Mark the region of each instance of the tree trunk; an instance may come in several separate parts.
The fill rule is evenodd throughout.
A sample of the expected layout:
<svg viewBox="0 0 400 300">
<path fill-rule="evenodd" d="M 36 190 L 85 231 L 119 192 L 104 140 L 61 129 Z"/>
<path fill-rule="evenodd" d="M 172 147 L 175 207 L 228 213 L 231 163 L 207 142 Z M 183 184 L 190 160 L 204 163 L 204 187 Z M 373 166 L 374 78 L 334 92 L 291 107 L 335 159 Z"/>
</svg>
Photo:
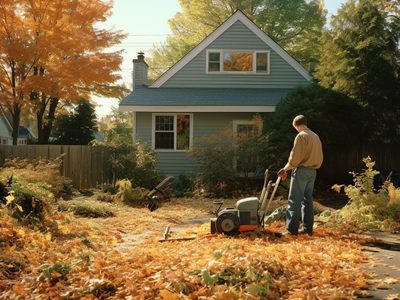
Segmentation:
<svg viewBox="0 0 400 300">
<path fill-rule="evenodd" d="M 45 111 L 46 105 L 46 97 L 42 95 L 42 98 L 39 105 L 40 105 L 40 109 L 38 110 L 36 114 L 37 118 L 37 122 L 38 138 L 38 144 L 44 144 L 48 142 L 44 140 L 43 123 L 43 119 Z"/>
<path fill-rule="evenodd" d="M 20 107 L 19 109 L 18 105 L 14 105 L 14 110 L 12 114 L 13 120 L 13 145 L 17 145 L 18 141 L 19 128 L 20 122 Z"/>
<path fill-rule="evenodd" d="M 55 114 L 56 110 L 59 100 L 58 98 L 52 98 L 50 102 L 49 110 L 48 115 L 48 121 L 43 127 L 43 134 L 44 140 L 47 144 L 48 143 L 52 129 L 55 118 Z"/>
</svg>

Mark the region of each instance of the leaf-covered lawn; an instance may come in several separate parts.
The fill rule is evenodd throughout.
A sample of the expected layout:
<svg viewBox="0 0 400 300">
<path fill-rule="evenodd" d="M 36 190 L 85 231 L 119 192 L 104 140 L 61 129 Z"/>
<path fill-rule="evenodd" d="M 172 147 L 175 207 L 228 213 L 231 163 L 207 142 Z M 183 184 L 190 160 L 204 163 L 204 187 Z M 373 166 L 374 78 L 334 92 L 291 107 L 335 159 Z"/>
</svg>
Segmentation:
<svg viewBox="0 0 400 300">
<path fill-rule="evenodd" d="M 34 230 L 32 226 L 26 226 L 5 215 L 0 216 L 0 299 L 311 299 L 350 299 L 368 295 L 368 289 L 381 285 L 386 287 L 400 278 L 388 278 L 386 282 L 376 280 L 372 267 L 378 263 L 363 249 L 363 245 L 374 242 L 374 238 L 328 228 L 322 225 L 316 228 L 314 236 L 276 237 L 274 233 L 284 232 L 284 222 L 275 222 L 261 234 L 247 233 L 233 237 L 209 235 L 209 223 L 185 227 L 184 220 L 207 216 L 216 208 L 210 200 L 173 199 L 151 214 L 146 208 L 134 208 L 122 205 L 108 204 L 114 213 L 114 217 L 92 219 L 75 217 L 70 212 L 56 213 L 42 231 Z M 159 242 L 167 225 L 171 226 L 171 238 L 192 237 L 196 239 L 183 241 Z M 223 206 L 232 206 L 237 202 L 233 201 Z"/>
</svg>

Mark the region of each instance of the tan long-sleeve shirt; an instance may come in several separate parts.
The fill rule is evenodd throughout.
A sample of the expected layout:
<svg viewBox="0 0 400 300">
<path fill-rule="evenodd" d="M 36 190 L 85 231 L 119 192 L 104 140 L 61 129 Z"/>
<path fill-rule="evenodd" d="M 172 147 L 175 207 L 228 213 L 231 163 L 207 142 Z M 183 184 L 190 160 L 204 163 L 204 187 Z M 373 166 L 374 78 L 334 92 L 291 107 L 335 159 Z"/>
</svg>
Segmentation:
<svg viewBox="0 0 400 300">
<path fill-rule="evenodd" d="M 308 129 L 307 129 L 300 132 L 295 138 L 294 145 L 289 157 L 288 162 L 291 168 L 300 167 L 302 166 L 315 169 L 319 169 L 323 161 L 323 155 L 322 146 L 321 142 L 319 138 L 315 133 Z"/>
</svg>

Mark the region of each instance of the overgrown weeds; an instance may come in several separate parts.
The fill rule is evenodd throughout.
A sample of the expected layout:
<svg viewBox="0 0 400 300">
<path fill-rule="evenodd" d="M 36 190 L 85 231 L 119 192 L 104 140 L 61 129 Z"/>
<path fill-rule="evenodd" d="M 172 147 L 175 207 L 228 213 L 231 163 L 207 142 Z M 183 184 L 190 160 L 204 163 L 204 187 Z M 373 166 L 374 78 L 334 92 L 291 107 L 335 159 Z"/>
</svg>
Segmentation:
<svg viewBox="0 0 400 300">
<path fill-rule="evenodd" d="M 62 155 L 55 159 L 49 159 L 41 157 L 34 159 L 23 159 L 11 157 L 7 159 L 1 170 L 1 178 L 3 179 L 12 178 L 12 184 L 19 182 L 22 186 L 26 183 L 47 185 L 48 189 L 56 198 L 67 191 L 65 187 L 71 185 L 71 180 L 65 177 L 60 175 L 60 170 L 62 162 Z"/>
<path fill-rule="evenodd" d="M 348 225 L 364 230 L 379 231 L 392 231 L 400 226 L 400 188 L 396 189 L 390 181 L 386 181 L 379 191 L 374 191 L 373 180 L 375 175 L 380 173 L 372 168 L 376 162 L 372 162 L 369 156 L 363 160 L 367 168 L 360 174 L 353 172 L 354 180 L 354 185 L 345 186 L 343 185 L 334 185 L 332 188 L 339 192 L 343 187 L 346 194 L 349 198 L 349 202 L 341 209 L 333 213 L 324 213 L 321 217 L 323 220 L 337 224 Z"/>
</svg>

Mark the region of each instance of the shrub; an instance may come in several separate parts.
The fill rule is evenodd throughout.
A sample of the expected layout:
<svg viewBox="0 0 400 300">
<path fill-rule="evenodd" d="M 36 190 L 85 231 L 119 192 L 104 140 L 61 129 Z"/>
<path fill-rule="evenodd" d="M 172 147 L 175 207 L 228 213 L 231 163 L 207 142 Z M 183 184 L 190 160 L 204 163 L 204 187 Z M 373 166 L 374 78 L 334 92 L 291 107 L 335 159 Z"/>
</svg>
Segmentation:
<svg viewBox="0 0 400 300">
<path fill-rule="evenodd" d="M 352 172 L 354 179 L 354 185 L 344 187 L 345 193 L 350 199 L 347 205 L 340 210 L 333 213 L 329 216 L 326 216 L 329 220 L 339 224 L 348 224 L 356 227 L 362 229 L 386 231 L 391 231 L 393 226 L 398 226 L 395 219 L 396 214 L 400 207 L 400 189 L 395 188 L 392 183 L 386 181 L 381 191 L 375 192 L 373 188 L 373 179 L 375 175 L 380 173 L 372 169 L 376 162 L 372 162 L 369 156 L 363 160 L 367 167 L 362 174 Z M 331 187 L 338 191 L 344 186 L 342 185 L 335 185 Z"/>
<path fill-rule="evenodd" d="M 195 187 L 195 179 L 193 175 L 189 174 L 188 174 L 183 173 L 179 174 L 179 180 L 174 182 L 171 187 L 173 191 L 174 196 L 177 197 L 189 197 L 193 196 Z"/>
<path fill-rule="evenodd" d="M 102 193 L 97 195 L 97 200 L 104 202 L 113 202 L 113 196 L 107 193 Z"/>
<path fill-rule="evenodd" d="M 7 213 L 20 221 L 25 220 L 33 221 L 35 223 L 44 221 L 48 215 L 50 210 L 49 205 L 53 199 L 53 195 L 50 191 L 50 186 L 43 183 L 38 184 L 28 183 L 16 177 L 13 177 L 14 183 L 12 183 L 10 187 L 7 187 L 7 191 L 9 195 L 5 197 L 7 201 L 6 202 Z"/>
<path fill-rule="evenodd" d="M 40 157 L 36 159 L 23 159 L 11 157 L 7 159 L 1 170 L 1 178 L 13 178 L 13 181 L 17 180 L 21 182 L 28 182 L 34 184 L 46 184 L 51 192 L 56 197 L 60 196 L 64 191 L 65 185 L 68 185 L 72 182 L 67 178 L 60 175 L 60 170 L 62 162 L 62 156 L 55 159 L 49 159 Z"/>
<path fill-rule="evenodd" d="M 104 193 L 108 193 L 112 195 L 114 195 L 118 192 L 118 188 L 115 185 L 107 183 L 103 185 L 103 191 Z"/>
<path fill-rule="evenodd" d="M 223 192 L 231 192 L 236 189 L 240 189 L 245 188 L 253 184 L 255 179 L 261 177 L 265 169 L 264 159 L 266 151 L 266 139 L 261 132 L 261 116 L 255 116 L 247 128 L 240 132 L 235 132 L 230 128 L 226 128 L 217 135 L 208 136 L 195 140 L 192 150 L 188 151 L 189 156 L 196 164 L 198 173 L 196 179 L 200 185 L 210 192 L 215 193 L 220 193 L 223 186 Z"/>
<path fill-rule="evenodd" d="M 59 211 L 72 211 L 76 215 L 80 215 L 80 216 L 96 218 L 101 217 L 109 217 L 115 215 L 113 211 L 106 204 L 100 203 L 96 201 L 87 200 L 83 200 L 79 199 L 80 200 L 65 201 L 59 203 Z"/>
<path fill-rule="evenodd" d="M 150 191 L 144 188 L 139 187 L 133 188 L 131 183 L 129 180 L 125 179 L 126 180 L 121 180 L 117 182 L 116 186 L 118 187 L 118 192 L 115 196 L 120 199 L 124 204 L 131 205 L 141 205 L 148 200 L 147 195 Z"/>
<path fill-rule="evenodd" d="M 108 163 L 110 164 L 113 181 L 114 184 L 119 180 L 127 179 L 130 180 L 133 187 L 143 187 L 149 189 L 154 188 L 160 181 L 161 176 L 160 175 L 155 168 L 156 162 L 155 154 L 150 144 L 139 141 L 135 144 L 130 144 L 126 143 L 122 144 L 116 144 L 96 143 L 93 145 L 102 146 L 106 146 L 110 152 Z"/>
</svg>

